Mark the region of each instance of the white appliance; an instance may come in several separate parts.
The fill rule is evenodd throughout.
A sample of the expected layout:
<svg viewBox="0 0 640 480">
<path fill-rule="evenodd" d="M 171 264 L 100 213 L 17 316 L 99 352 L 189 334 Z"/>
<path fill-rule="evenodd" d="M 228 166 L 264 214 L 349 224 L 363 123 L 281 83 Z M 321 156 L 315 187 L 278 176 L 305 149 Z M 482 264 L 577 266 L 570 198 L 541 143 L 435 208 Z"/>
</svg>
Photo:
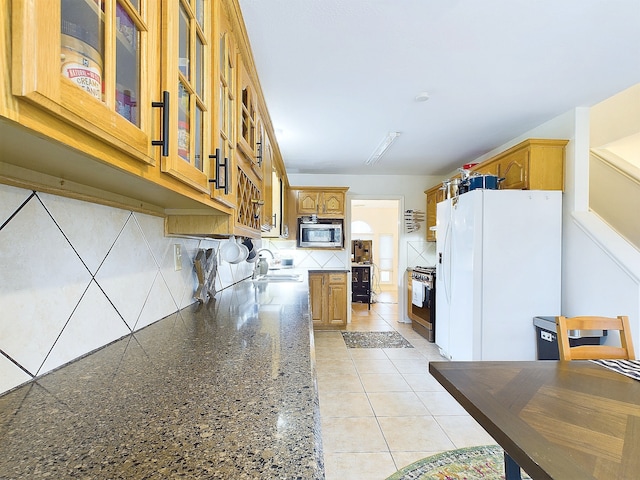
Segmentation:
<svg viewBox="0 0 640 480">
<path fill-rule="evenodd" d="M 541 315 L 555 316 L 561 312 L 561 269 L 562 191 L 490 190 L 477 189 L 438 203 L 437 207 L 436 326 L 436 342 L 443 356 L 453 360 L 536 360 L 536 337 L 532 318 Z"/>
</svg>

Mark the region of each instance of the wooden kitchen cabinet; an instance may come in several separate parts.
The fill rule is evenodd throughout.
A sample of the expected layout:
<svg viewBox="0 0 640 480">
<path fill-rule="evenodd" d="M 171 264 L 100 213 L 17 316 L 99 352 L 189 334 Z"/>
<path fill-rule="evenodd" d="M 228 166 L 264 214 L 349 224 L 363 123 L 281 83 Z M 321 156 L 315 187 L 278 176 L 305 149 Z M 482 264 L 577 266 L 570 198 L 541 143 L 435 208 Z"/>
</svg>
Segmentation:
<svg viewBox="0 0 640 480">
<path fill-rule="evenodd" d="M 315 214 L 321 217 L 340 218 L 345 216 L 345 210 L 346 192 L 349 188 L 337 187 L 322 187 L 318 188 L 300 187 L 291 187 L 297 190 L 297 215 L 302 216 Z"/>
<path fill-rule="evenodd" d="M 160 86 L 153 73 L 158 67 L 157 41 L 159 7 L 147 0 L 129 1 L 64 0 L 41 2 L 14 0 L 11 4 L 11 15 L 5 13 L 3 21 L 12 25 L 4 30 L 11 33 L 11 61 L 10 68 L 11 90 L 16 102 L 9 102 L 7 116 L 25 126 L 51 138 L 81 150 L 87 148 L 81 135 L 67 135 L 56 125 L 58 121 L 101 142 L 103 148 L 110 147 L 144 164 L 155 164 L 153 141 L 155 132 L 151 103 L 160 97 Z"/>
<path fill-rule="evenodd" d="M 161 48 L 175 29 L 176 19 L 169 16 L 160 3 L 147 0 L 62 0 L 42 2 L 17 0 L 3 3 L 4 32 L 11 32 L 11 42 L 1 42 L 2 57 L 12 61 L 1 65 L 11 94 L 0 97 L 0 111 L 3 142 L 0 148 L 3 182 L 37 190 L 164 216 L 167 210 L 195 210 L 229 216 L 231 209 L 214 207 L 210 200 L 206 178 L 200 182 L 184 181 L 189 175 L 174 174 L 162 155 L 173 147 L 177 154 L 178 100 L 169 94 L 169 108 L 164 109 L 163 83 L 169 68 L 161 57 L 161 52 L 178 55 L 177 49 Z M 203 2 L 182 2 L 182 9 L 194 16 L 206 17 L 208 13 L 199 9 Z M 194 134 L 189 143 L 190 162 L 194 161 L 201 144 Z M 163 117 L 176 128 L 164 139 Z M 193 66 L 188 75 L 200 74 L 203 79 L 208 75 Z M 201 96 L 206 97 L 204 85 L 194 83 Z M 194 122 L 206 120 L 196 114 Z M 204 105 L 193 99 L 198 108 Z"/>
<path fill-rule="evenodd" d="M 265 162 L 269 162 L 269 157 L 271 157 L 271 170 L 270 181 L 267 183 L 267 173 L 265 172 L 264 182 L 265 188 L 264 196 L 265 200 L 263 223 L 263 237 L 268 237 L 272 238 L 285 237 L 284 227 L 286 224 L 286 187 L 285 178 L 279 165 L 274 162 L 272 148 L 267 135 L 265 146 Z"/>
<path fill-rule="evenodd" d="M 164 50 L 162 84 L 162 90 L 169 93 L 170 103 L 168 118 L 162 118 L 169 122 L 168 131 L 168 155 L 161 154 L 161 167 L 162 171 L 200 191 L 209 193 L 209 162 L 205 160 L 211 152 L 211 111 L 213 110 L 211 76 L 213 56 L 211 50 L 213 30 L 210 3 L 194 0 L 162 0 L 162 26 Z"/>
<path fill-rule="evenodd" d="M 0 63 L 8 90 L 0 99 L 0 126 L 4 140 L 0 145 L 1 182 L 163 216 L 167 234 L 211 236 L 259 236 L 266 212 L 265 186 L 270 188 L 273 164 L 282 162 L 256 72 L 237 0 L 100 0 L 55 0 L 44 2 L 17 0 L 2 2 L 2 27 L 11 37 L 0 43 L 0 56 L 11 61 Z M 244 89 L 250 101 L 240 108 Z M 278 173 L 287 186 L 283 164 Z M 261 161 L 263 154 L 270 158 L 271 165 Z M 239 82 L 241 64 L 245 85 Z"/>
<path fill-rule="evenodd" d="M 426 196 L 426 241 L 436 241 L 436 232 L 431 228 L 436 226 L 437 216 L 437 203 L 444 199 L 444 191 L 440 185 L 433 187 L 425 192 Z"/>
<path fill-rule="evenodd" d="M 237 62 L 239 70 L 237 101 L 237 116 L 238 120 L 237 139 L 237 145 L 239 150 L 244 154 L 242 158 L 244 159 L 248 166 L 256 168 L 258 164 L 258 145 L 262 140 L 262 133 L 260 125 L 256 95 L 254 87 L 254 83 L 240 54 Z"/>
<path fill-rule="evenodd" d="M 214 2 L 215 18 L 217 25 L 215 41 L 217 60 L 213 62 L 215 77 L 218 79 L 216 113 L 214 117 L 215 130 L 218 134 L 214 146 L 215 150 L 212 154 L 210 167 L 212 171 L 211 180 L 212 185 L 211 196 L 215 201 L 232 208 L 237 207 L 237 200 L 235 195 L 236 173 L 236 154 L 235 150 L 237 79 L 237 49 L 228 12 L 223 7 L 222 2 Z"/>
<path fill-rule="evenodd" d="M 344 327 L 347 322 L 347 272 L 309 272 L 309 279 L 311 312 L 313 327 L 317 329 L 327 329 Z"/>
<path fill-rule="evenodd" d="M 540 139 L 528 139 L 488 160 L 474 167 L 472 171 L 485 174 L 492 174 L 504 179 L 500 184 L 500 189 L 556 190 L 563 190 L 564 184 L 564 164 L 566 140 Z"/>
<path fill-rule="evenodd" d="M 528 139 L 501 153 L 477 165 L 470 170 L 474 173 L 495 175 L 503 179 L 500 184 L 500 189 L 557 190 L 563 190 L 564 180 L 564 164 L 566 140 L 544 139 Z M 436 204 L 444 199 L 444 191 L 440 190 L 441 185 L 437 185 L 425 191 L 426 197 L 426 241 L 436 241 L 435 232 L 430 229 L 436 225 Z M 453 178 L 460 177 L 456 174 Z"/>
</svg>

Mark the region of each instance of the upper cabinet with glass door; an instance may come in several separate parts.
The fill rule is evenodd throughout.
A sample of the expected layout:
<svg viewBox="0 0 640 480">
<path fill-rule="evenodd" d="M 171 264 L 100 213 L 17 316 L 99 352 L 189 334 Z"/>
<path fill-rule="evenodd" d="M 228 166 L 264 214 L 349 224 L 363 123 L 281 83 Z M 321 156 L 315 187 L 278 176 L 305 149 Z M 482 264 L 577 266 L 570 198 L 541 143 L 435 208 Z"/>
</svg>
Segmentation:
<svg viewBox="0 0 640 480">
<path fill-rule="evenodd" d="M 217 62 L 213 62 L 217 69 L 217 88 L 218 100 L 216 122 L 215 152 L 212 160 L 213 180 L 212 198 L 217 201 L 229 207 L 235 207 L 237 202 L 235 192 L 236 175 L 235 168 L 235 135 L 236 119 L 235 115 L 236 95 L 236 48 L 231 26 L 227 13 L 223 8 L 222 2 L 215 2 L 217 26 Z"/>
<path fill-rule="evenodd" d="M 239 122 L 239 128 L 237 142 L 239 149 L 243 154 L 242 159 L 244 164 L 252 167 L 261 177 L 260 167 L 258 164 L 258 158 L 261 139 L 260 123 L 258 109 L 257 96 L 248 70 L 240 54 L 238 62 L 240 72 L 239 79 L 238 124 Z"/>
<path fill-rule="evenodd" d="M 209 0 L 164 0 L 162 5 L 163 43 L 163 62 L 162 90 L 168 93 L 169 104 L 168 113 L 163 114 L 163 122 L 168 122 L 162 129 L 169 134 L 162 140 L 168 143 L 168 148 L 163 152 L 161 165 L 162 171 L 203 192 L 210 192 L 209 184 L 211 144 L 210 140 L 212 100 L 210 85 L 212 57 L 211 49 L 212 17 Z"/>
<path fill-rule="evenodd" d="M 155 20 L 156 11 L 148 5 L 147 0 L 67 0 L 36 2 L 21 0 L 13 0 L 11 15 L 12 47 L 11 82 L 13 95 L 24 103 L 22 109 L 16 107 L 17 119 L 22 124 L 81 149 L 82 144 L 73 145 L 74 138 L 63 139 L 60 128 L 51 126 L 27 106 L 31 105 L 44 110 L 57 119 L 147 164 L 153 164 L 151 102 L 157 87 L 150 75 L 150 66 L 154 61 L 150 26 Z"/>
</svg>

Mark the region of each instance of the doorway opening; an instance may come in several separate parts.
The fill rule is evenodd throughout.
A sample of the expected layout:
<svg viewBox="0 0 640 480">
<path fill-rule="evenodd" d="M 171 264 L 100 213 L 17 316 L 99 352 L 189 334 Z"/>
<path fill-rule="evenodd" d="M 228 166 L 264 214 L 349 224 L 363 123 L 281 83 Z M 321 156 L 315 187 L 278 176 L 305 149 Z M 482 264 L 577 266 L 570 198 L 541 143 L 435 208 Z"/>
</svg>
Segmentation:
<svg viewBox="0 0 640 480">
<path fill-rule="evenodd" d="M 350 234 L 351 258 L 353 262 L 370 263 L 372 267 L 371 284 L 372 302 L 381 303 L 398 303 L 399 266 L 400 204 L 400 199 L 365 199 L 353 198 L 351 202 L 351 217 Z M 361 246 L 364 242 L 365 246 L 370 245 L 370 251 L 361 256 Z"/>
</svg>

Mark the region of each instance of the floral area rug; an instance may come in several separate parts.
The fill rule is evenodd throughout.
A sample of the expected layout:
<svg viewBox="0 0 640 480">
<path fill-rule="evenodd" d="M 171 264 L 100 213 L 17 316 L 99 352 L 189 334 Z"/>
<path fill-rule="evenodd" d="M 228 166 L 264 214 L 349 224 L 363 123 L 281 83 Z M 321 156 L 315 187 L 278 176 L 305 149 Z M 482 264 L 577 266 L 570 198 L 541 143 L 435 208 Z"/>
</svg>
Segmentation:
<svg viewBox="0 0 640 480">
<path fill-rule="evenodd" d="M 505 480 L 503 449 L 497 445 L 484 446 L 464 448 L 448 451 L 425 458 L 407 466 L 390 476 L 386 480 Z M 522 471 L 522 479 L 530 478 Z"/>
<path fill-rule="evenodd" d="M 341 331 L 342 335 L 347 347 L 350 348 L 414 348 L 402 335 L 394 331 L 374 332 Z"/>
</svg>

